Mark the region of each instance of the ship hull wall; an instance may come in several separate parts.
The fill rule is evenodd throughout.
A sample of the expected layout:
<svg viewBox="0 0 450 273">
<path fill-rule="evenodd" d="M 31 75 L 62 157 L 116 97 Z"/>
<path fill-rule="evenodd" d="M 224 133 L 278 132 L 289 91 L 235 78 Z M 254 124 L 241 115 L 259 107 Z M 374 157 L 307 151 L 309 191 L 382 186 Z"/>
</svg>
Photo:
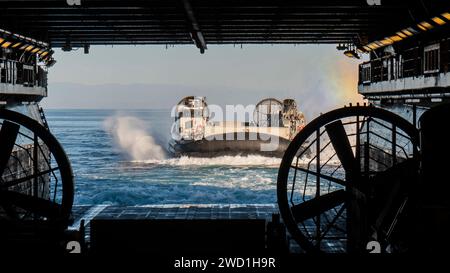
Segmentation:
<svg viewBox="0 0 450 273">
<path fill-rule="evenodd" d="M 230 155 L 230 156 L 243 155 L 260 155 L 272 157 L 282 157 L 290 142 L 289 140 L 277 136 L 262 134 L 224 134 L 210 137 L 207 139 L 187 141 L 183 140 L 177 141 L 172 139 L 169 144 L 169 151 L 172 155 L 177 156 L 212 157 Z"/>
</svg>

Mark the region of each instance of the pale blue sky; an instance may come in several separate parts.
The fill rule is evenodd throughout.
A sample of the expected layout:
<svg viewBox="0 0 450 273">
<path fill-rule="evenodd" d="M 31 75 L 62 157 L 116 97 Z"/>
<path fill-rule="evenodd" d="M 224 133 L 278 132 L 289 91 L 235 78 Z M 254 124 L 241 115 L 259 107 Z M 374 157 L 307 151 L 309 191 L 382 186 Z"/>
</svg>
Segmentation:
<svg viewBox="0 0 450 273">
<path fill-rule="evenodd" d="M 357 66 L 360 61 L 347 58 L 332 45 L 268 45 L 220 46 L 211 46 L 203 55 L 192 45 L 165 48 L 161 46 L 92 46 L 89 55 L 83 54 L 83 49 L 70 52 L 63 52 L 58 49 L 54 56 L 57 61 L 56 65 L 49 70 L 49 97 L 42 102 L 45 108 L 104 108 L 115 109 L 158 108 L 169 108 L 186 95 L 200 95 L 207 96 L 209 102 L 216 104 L 255 104 L 258 100 L 268 96 L 276 97 L 280 99 L 291 97 L 297 99 L 301 108 L 312 115 L 358 100 L 357 89 Z"/>
</svg>

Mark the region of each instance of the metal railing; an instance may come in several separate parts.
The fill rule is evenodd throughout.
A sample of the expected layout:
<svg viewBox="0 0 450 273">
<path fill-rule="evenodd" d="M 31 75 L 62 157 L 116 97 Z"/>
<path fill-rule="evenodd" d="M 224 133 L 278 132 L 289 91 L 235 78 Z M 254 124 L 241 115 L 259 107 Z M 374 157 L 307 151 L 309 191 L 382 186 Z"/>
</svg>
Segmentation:
<svg viewBox="0 0 450 273">
<path fill-rule="evenodd" d="M 15 85 L 22 85 L 25 87 L 47 87 L 47 71 L 42 67 L 38 65 L 34 64 L 24 63 L 8 59 L 0 59 L 0 83 L 5 83 Z"/>
<path fill-rule="evenodd" d="M 423 46 L 414 46 L 404 50 L 394 55 L 390 55 L 377 58 L 370 60 L 359 65 L 359 84 L 367 84 L 385 81 L 394 80 L 405 78 L 425 76 L 433 76 L 436 74 L 444 72 L 445 73 L 450 70 L 450 39 L 448 39 L 436 44 L 438 48 L 437 52 L 434 56 L 433 64 L 438 64 L 436 69 L 430 72 L 425 69 L 424 65 L 427 61 L 430 62 L 430 56 L 424 54 L 424 50 Z"/>
</svg>

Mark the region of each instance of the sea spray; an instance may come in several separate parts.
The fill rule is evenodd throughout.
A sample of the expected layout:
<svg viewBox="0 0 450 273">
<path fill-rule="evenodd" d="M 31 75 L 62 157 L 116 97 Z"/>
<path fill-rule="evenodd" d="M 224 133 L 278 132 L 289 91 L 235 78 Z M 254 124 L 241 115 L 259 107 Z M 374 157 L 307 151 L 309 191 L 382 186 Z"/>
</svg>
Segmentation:
<svg viewBox="0 0 450 273">
<path fill-rule="evenodd" d="M 104 127 L 108 133 L 113 136 L 114 140 L 121 150 L 125 152 L 131 159 L 135 161 L 158 160 L 163 160 L 166 155 L 162 147 L 157 144 L 152 136 L 148 132 L 148 127 L 141 119 L 131 116 L 125 116 L 117 115 L 107 118 L 104 122 Z"/>
<path fill-rule="evenodd" d="M 183 156 L 175 158 L 171 158 L 163 160 L 135 160 L 132 162 L 136 163 L 153 164 L 175 166 L 218 166 L 241 167 L 247 167 L 252 166 L 257 167 L 278 168 L 281 161 L 281 158 L 266 157 L 258 155 L 249 155 L 243 156 L 237 155 L 235 156 L 231 156 L 205 157 L 195 157 Z"/>
</svg>

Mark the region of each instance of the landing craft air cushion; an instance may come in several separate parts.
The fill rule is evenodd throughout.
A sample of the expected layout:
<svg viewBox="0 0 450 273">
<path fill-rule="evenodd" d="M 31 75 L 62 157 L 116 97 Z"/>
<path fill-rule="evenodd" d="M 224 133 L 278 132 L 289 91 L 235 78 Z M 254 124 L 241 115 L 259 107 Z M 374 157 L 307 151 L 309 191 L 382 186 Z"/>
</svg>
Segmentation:
<svg viewBox="0 0 450 273">
<path fill-rule="evenodd" d="M 223 121 L 210 121 L 210 114 L 208 106 L 204 97 L 189 96 L 181 100 L 175 108 L 175 125 L 172 132 L 172 138 L 168 145 L 169 152 L 175 156 L 190 156 L 211 157 L 229 155 L 261 155 L 275 157 L 281 157 L 293 138 L 305 125 L 305 119 L 303 113 L 298 111 L 296 102 L 290 98 L 282 101 L 272 98 L 264 99 L 257 104 L 253 113 L 253 122 Z"/>
</svg>

